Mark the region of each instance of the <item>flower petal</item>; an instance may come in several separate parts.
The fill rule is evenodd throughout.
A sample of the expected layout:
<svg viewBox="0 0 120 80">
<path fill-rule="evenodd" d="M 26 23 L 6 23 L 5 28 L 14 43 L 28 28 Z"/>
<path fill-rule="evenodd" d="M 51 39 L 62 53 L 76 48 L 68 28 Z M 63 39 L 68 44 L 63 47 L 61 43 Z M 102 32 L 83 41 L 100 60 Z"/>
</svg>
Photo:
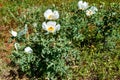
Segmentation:
<svg viewBox="0 0 120 80">
<path fill-rule="evenodd" d="M 46 23 L 47 22 L 44 22 L 42 23 L 42 27 L 45 31 L 47 26 Z"/>
<path fill-rule="evenodd" d="M 57 24 L 56 27 L 56 31 L 59 31 L 60 29 L 60 24 Z"/>
<path fill-rule="evenodd" d="M 47 17 L 53 13 L 51 9 L 47 9 L 44 13 L 44 17 L 47 19 L 49 18 Z"/>
<path fill-rule="evenodd" d="M 32 51 L 31 47 L 26 47 L 24 50 L 24 52 L 29 53 L 33 53 L 33 49 Z"/>
<path fill-rule="evenodd" d="M 47 21 L 47 26 L 56 26 L 56 22 L 54 21 L 49 21 L 48 23 Z"/>
<path fill-rule="evenodd" d="M 79 7 L 83 2 L 84 1 L 79 1 L 78 4 Z"/>
<path fill-rule="evenodd" d="M 10 33 L 12 34 L 12 36 L 16 37 L 17 36 L 17 32 L 12 30 Z"/>
<path fill-rule="evenodd" d="M 54 11 L 53 14 L 54 12 L 54 18 L 57 19 L 59 18 L 59 14 L 58 11 Z"/>
<path fill-rule="evenodd" d="M 88 8 L 89 7 L 87 2 L 83 2 L 82 0 L 78 2 L 78 8 L 84 10 Z"/>
<path fill-rule="evenodd" d="M 98 9 L 94 6 L 93 5 L 90 9 L 94 11 L 98 11 Z"/>
</svg>

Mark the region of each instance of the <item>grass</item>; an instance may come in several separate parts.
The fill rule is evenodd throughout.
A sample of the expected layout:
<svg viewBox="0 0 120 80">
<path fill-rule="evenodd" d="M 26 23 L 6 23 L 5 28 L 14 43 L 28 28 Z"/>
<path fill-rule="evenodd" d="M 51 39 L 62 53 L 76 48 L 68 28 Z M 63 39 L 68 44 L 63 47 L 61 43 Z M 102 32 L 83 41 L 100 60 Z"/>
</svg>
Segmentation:
<svg viewBox="0 0 120 80">
<path fill-rule="evenodd" d="M 34 0 L 0 0 L 0 18 L 1 16 L 0 23 L 0 55 L 1 53 L 0 58 L 1 58 L 0 61 L 2 65 L 1 67 L 0 65 L 0 77 L 2 77 L 4 73 L 5 72 L 7 76 L 11 68 L 5 64 L 4 63 L 5 60 L 8 64 L 9 62 L 9 58 L 8 60 L 7 55 L 9 55 L 13 45 L 13 43 L 8 43 L 10 35 L 9 32 L 10 29 L 13 28 L 15 29 L 18 25 L 19 22 L 15 21 L 15 19 L 14 15 L 11 16 L 12 13 L 16 13 L 16 10 L 18 13 L 28 8 L 36 6 L 42 6 L 42 5 L 50 7 L 54 4 L 59 8 L 57 9 L 62 10 L 62 5 L 66 5 L 72 1 L 75 2 L 72 0 L 38 0 L 34 1 Z M 79 62 L 79 66 L 72 67 L 73 73 L 74 71 L 73 75 L 74 79 L 79 80 L 77 79 L 92 80 L 109 80 L 114 79 L 119 80 L 120 78 L 120 54 L 119 56 L 120 50 L 120 40 L 116 41 L 118 42 L 116 50 L 115 50 L 112 52 L 107 52 L 99 53 L 101 52 L 96 53 L 94 52 L 94 48 L 91 48 L 92 51 L 89 53 L 83 51 L 80 56 L 82 56 L 82 57 Z M 118 0 L 105 0 L 107 1 L 101 0 L 102 1 L 96 0 L 85 0 L 91 3 L 93 3 L 94 2 L 99 4 L 99 3 L 103 1 L 107 4 L 110 4 L 108 3 L 113 2 L 120 3 L 120 1 Z M 8 11 L 10 10 L 11 12 Z M 6 73 L 7 71 L 8 73 Z"/>
</svg>

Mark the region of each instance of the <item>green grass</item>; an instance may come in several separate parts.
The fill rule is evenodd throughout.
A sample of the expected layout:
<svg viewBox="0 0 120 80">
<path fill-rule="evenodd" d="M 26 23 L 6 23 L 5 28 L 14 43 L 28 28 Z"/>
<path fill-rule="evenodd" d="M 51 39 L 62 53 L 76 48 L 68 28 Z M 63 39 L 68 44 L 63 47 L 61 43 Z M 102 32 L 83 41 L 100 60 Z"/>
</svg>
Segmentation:
<svg viewBox="0 0 120 80">
<path fill-rule="evenodd" d="M 120 78 L 120 46 L 120 40 L 118 40 L 117 49 L 112 52 L 95 52 L 94 48 L 91 48 L 91 51 L 89 53 L 84 51 L 80 54 L 81 58 L 79 62 L 77 64 L 80 66 L 72 67 L 73 72 L 72 74 L 74 78 L 74 79 L 79 80 L 77 79 L 94 80 L 110 80 L 114 79 L 119 80 Z M 9 29 L 17 27 L 19 22 L 15 21 L 14 16 L 15 15 L 11 16 L 11 12 L 13 13 L 16 13 L 17 10 L 18 12 L 31 7 L 38 6 L 45 6 L 49 8 L 55 4 L 59 10 L 62 10 L 62 5 L 64 5 L 68 6 L 67 3 L 68 5 L 71 1 L 75 2 L 72 0 L 0 0 L 0 3 L 3 4 L 2 8 L 0 8 L 0 18 L 1 16 L 0 23 L 0 29 L 2 25 L 3 26 L 9 26 Z M 94 2 L 99 4 L 99 3 L 103 1 L 107 4 L 110 4 L 108 3 L 113 2 L 120 3 L 120 1 L 118 0 L 86 0 L 87 1 L 91 3 L 93 3 Z M 1 34 L 3 34 L 6 32 L 4 31 L 5 32 L 0 32 L 0 48 L 2 48 L 4 41 L 4 40 Z M 66 10 L 68 9 L 66 8 L 65 8 Z M 9 10 L 11 11 L 10 13 Z M 1 71 L 1 66 L 0 69 Z M 9 31 L 8 29 L 7 31 Z"/>
</svg>

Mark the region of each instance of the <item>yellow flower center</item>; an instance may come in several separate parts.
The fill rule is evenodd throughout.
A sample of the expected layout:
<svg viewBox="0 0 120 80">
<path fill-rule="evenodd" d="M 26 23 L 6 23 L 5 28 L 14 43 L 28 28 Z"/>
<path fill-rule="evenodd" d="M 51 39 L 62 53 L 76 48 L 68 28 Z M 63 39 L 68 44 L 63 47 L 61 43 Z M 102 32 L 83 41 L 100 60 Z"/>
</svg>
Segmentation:
<svg viewBox="0 0 120 80">
<path fill-rule="evenodd" d="M 91 15 L 94 13 L 91 11 L 89 11 L 88 14 Z"/>
<path fill-rule="evenodd" d="M 53 18 L 53 14 L 50 14 L 48 17 L 48 19 L 52 19 Z"/>
<path fill-rule="evenodd" d="M 55 28 L 52 26 L 51 25 L 48 29 L 49 32 L 54 32 Z"/>
</svg>

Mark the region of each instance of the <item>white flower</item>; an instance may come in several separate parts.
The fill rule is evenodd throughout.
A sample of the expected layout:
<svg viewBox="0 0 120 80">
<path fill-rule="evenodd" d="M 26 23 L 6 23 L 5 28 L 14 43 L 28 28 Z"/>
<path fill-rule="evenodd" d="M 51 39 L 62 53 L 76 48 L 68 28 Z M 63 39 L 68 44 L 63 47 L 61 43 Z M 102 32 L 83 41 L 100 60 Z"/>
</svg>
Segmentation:
<svg viewBox="0 0 120 80">
<path fill-rule="evenodd" d="M 88 8 L 89 7 L 87 2 L 83 2 L 82 0 L 78 2 L 78 8 L 82 10 L 84 10 Z"/>
<path fill-rule="evenodd" d="M 47 22 L 44 22 L 42 24 L 42 28 L 50 33 L 55 33 L 55 32 L 60 30 L 60 24 L 57 24 L 57 26 L 55 21 L 50 21 L 46 23 Z"/>
<path fill-rule="evenodd" d="M 50 20 L 55 20 L 59 18 L 59 14 L 58 11 L 54 10 L 56 11 L 52 11 L 51 9 L 47 9 L 44 13 L 44 15 L 45 19 Z"/>
<path fill-rule="evenodd" d="M 33 51 L 30 47 L 26 47 L 24 50 L 24 52 L 28 53 L 32 53 Z"/>
<path fill-rule="evenodd" d="M 90 9 L 86 10 L 86 15 L 89 16 L 90 16 L 96 13 L 98 10 L 96 7 L 92 6 Z"/>
<path fill-rule="evenodd" d="M 12 36 L 16 37 L 17 36 L 17 32 L 12 30 L 10 33 L 12 34 Z"/>
</svg>

